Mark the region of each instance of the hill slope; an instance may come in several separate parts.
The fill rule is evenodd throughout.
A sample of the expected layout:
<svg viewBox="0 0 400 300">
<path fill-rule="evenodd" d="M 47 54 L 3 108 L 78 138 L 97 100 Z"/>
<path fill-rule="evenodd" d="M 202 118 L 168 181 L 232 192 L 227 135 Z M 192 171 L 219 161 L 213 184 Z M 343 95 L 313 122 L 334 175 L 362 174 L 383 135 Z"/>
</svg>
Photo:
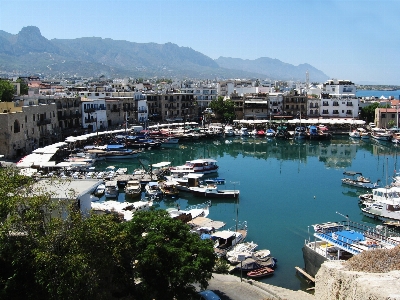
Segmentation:
<svg viewBox="0 0 400 300">
<path fill-rule="evenodd" d="M 268 78 L 278 80 L 286 80 L 290 79 L 304 81 L 306 69 L 310 74 L 313 81 L 326 80 L 328 77 L 320 71 L 307 64 L 295 66 L 267 58 L 261 58 L 253 61 L 234 58 L 221 58 L 213 60 L 207 56 L 188 47 L 180 47 L 175 44 L 138 43 L 94 37 L 88 37 L 73 39 L 57 39 L 49 40 L 42 36 L 40 30 L 33 26 L 27 26 L 15 35 L 0 30 L 0 71 L 7 72 L 15 71 L 27 75 L 34 73 L 62 76 L 76 75 L 81 76 L 95 76 L 104 75 L 112 77 L 122 76 L 145 77 L 155 76 L 173 78 Z"/>
</svg>

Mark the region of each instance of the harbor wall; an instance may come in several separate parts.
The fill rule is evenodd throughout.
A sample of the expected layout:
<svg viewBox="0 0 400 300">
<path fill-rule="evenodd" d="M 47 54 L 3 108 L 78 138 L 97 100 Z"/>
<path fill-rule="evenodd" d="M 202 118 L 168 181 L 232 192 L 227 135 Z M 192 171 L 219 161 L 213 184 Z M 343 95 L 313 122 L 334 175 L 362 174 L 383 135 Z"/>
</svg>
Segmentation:
<svg viewBox="0 0 400 300">
<path fill-rule="evenodd" d="M 343 262 L 337 261 L 326 261 L 321 267 L 316 276 L 315 293 L 315 300 L 334 300 L 338 299 L 345 300 L 354 300 L 373 299 L 375 300 L 400 299 L 400 271 L 393 271 L 386 273 L 369 273 L 350 271 L 345 270 Z"/>
<path fill-rule="evenodd" d="M 304 268 L 307 273 L 312 276 L 315 277 L 320 267 L 326 260 L 326 258 L 325 258 L 314 251 L 305 245 L 304 245 L 302 249 L 303 252 Z"/>
</svg>

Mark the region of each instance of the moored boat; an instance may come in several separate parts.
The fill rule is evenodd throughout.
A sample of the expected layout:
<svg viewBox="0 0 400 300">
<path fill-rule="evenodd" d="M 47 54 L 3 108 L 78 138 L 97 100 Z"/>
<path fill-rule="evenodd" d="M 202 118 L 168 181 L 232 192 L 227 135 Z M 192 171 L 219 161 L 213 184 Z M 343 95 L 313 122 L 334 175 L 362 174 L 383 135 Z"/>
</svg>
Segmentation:
<svg viewBox="0 0 400 300">
<path fill-rule="evenodd" d="M 194 187 L 190 187 L 189 189 L 193 194 L 195 196 L 205 197 L 220 198 L 236 198 L 239 196 L 240 192 L 239 190 L 219 190 L 216 184 L 207 184 L 204 186 Z"/>
<path fill-rule="evenodd" d="M 308 239 L 303 247 L 303 255 L 305 266 L 305 270 L 310 276 L 315 276 L 323 262 L 327 260 L 347 260 L 353 256 L 358 254 L 364 251 L 368 251 L 376 249 L 390 249 L 395 247 L 400 244 L 399 234 L 375 227 L 370 226 L 354 222 L 348 220 L 341 222 L 331 222 L 316 224 L 311 227 L 314 229 L 314 240 Z"/>
<path fill-rule="evenodd" d="M 347 171 L 346 170 L 343 174 L 348 177 L 341 179 L 342 183 L 348 185 L 360 188 L 373 189 L 379 187 L 379 184 L 380 180 L 377 180 L 377 182 L 373 183 L 367 178 L 363 176 L 361 172 Z"/>
<path fill-rule="evenodd" d="M 274 269 L 273 269 L 269 267 L 261 267 L 261 268 L 253 270 L 254 271 L 249 271 L 247 274 L 248 277 L 255 278 L 265 277 L 266 276 L 271 275 L 274 273 Z"/>
<path fill-rule="evenodd" d="M 197 160 L 186 161 L 185 165 L 171 167 L 170 170 L 178 172 L 179 171 L 186 173 L 198 173 L 207 174 L 214 173 L 218 171 L 218 168 L 217 161 L 213 159 L 195 159 Z"/>
<path fill-rule="evenodd" d="M 108 198 L 117 198 L 119 194 L 119 191 L 117 181 L 116 181 L 110 180 L 112 181 L 106 181 L 105 186 L 105 197 Z"/>
<path fill-rule="evenodd" d="M 100 197 L 104 195 L 105 194 L 105 190 L 106 188 L 105 184 L 99 184 L 96 188 L 94 192 L 94 194 L 96 197 Z"/>
<path fill-rule="evenodd" d="M 128 180 L 125 187 L 125 195 L 129 197 L 136 197 L 140 195 L 141 195 L 141 185 L 139 181 L 137 180 Z"/>
</svg>

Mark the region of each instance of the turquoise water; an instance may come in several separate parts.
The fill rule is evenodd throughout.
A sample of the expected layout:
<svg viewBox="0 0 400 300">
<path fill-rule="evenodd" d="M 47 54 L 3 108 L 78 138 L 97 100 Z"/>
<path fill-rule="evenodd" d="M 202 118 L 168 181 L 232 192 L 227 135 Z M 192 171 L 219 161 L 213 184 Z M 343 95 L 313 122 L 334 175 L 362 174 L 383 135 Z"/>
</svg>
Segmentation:
<svg viewBox="0 0 400 300">
<path fill-rule="evenodd" d="M 373 90 L 358 90 L 356 93 L 357 97 L 372 97 L 370 96 L 379 97 L 383 96 L 387 98 L 388 98 L 391 96 L 395 97 L 393 98 L 395 99 L 399 99 L 400 95 L 400 90 L 391 91 Z"/>
<path fill-rule="evenodd" d="M 218 160 L 219 169 L 218 176 L 227 180 L 221 189 L 240 189 L 239 204 L 229 199 L 213 200 L 209 218 L 226 222 L 228 227 L 234 226 L 237 213 L 239 220 L 248 222 L 249 231 L 247 240 L 255 242 L 259 245 L 258 249 L 269 249 L 272 255 L 278 259 L 278 266 L 273 276 L 261 280 L 267 283 L 296 290 L 308 287 L 302 278 L 296 275 L 295 266 L 304 267 L 301 248 L 308 237 L 308 226 L 320 222 L 345 220 L 340 214 L 349 216 L 352 221 L 373 223 L 374 221 L 362 215 L 358 205 L 358 195 L 366 191 L 341 185 L 344 170 L 360 171 L 374 182 L 380 179 L 384 185 L 398 168 L 397 156 L 398 148 L 387 142 L 377 143 L 373 141 L 353 141 L 346 136 L 336 137 L 330 141 L 287 141 L 263 138 L 252 138 L 244 139 L 238 138 L 182 143 L 176 148 L 149 150 L 144 152 L 140 160 L 143 166 L 163 161 L 170 161 L 175 165 L 183 164 L 187 160 L 203 157 L 209 157 Z M 160 208 L 172 207 L 179 203 L 181 208 L 204 202 L 205 198 L 195 198 L 188 194 L 182 192 L 179 198 L 161 202 L 156 205 Z M 124 161 L 100 162 L 96 167 L 100 169 L 110 165 L 121 167 L 128 167 L 129 173 L 141 165 L 136 159 L 129 162 Z M 119 200 L 123 201 L 124 196 L 122 193 Z"/>
</svg>

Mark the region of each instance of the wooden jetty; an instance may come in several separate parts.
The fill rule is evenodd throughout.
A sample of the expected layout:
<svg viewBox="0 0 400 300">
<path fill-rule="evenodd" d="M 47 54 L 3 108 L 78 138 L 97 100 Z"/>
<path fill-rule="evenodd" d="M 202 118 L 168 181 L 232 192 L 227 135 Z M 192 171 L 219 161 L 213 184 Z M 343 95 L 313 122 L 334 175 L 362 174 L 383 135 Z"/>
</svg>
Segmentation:
<svg viewBox="0 0 400 300">
<path fill-rule="evenodd" d="M 296 266 L 295 269 L 303 275 L 308 279 L 313 282 L 315 283 L 315 278 L 310 275 L 305 271 L 301 268 Z"/>
</svg>

